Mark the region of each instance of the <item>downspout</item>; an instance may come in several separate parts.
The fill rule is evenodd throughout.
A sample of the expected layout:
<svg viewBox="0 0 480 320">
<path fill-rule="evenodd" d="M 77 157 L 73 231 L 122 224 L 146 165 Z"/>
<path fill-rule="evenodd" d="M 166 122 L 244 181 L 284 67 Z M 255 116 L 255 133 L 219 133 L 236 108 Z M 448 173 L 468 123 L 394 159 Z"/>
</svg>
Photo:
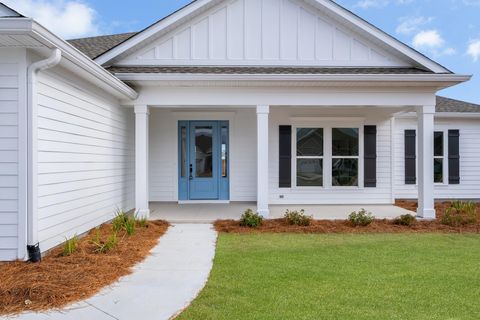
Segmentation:
<svg viewBox="0 0 480 320">
<path fill-rule="evenodd" d="M 38 141 L 38 113 L 36 79 L 38 72 L 54 67 L 61 61 L 61 52 L 58 48 L 54 48 L 47 59 L 41 60 L 30 64 L 27 70 L 27 112 L 28 118 L 27 125 L 28 139 L 27 152 L 28 156 L 27 185 L 27 196 L 28 200 L 27 209 L 27 243 L 28 261 L 33 262 L 39 262 L 41 259 L 41 252 L 39 247 L 38 232 Z"/>
</svg>

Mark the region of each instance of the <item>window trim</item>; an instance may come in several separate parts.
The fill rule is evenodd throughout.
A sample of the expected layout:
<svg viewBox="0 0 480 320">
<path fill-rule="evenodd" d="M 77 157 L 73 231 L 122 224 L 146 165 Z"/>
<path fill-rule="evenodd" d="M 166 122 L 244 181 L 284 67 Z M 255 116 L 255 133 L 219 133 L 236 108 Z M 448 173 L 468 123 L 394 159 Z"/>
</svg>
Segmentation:
<svg viewBox="0 0 480 320">
<path fill-rule="evenodd" d="M 448 168 L 448 129 L 435 129 L 433 134 L 440 132 L 443 134 L 443 155 L 441 156 L 433 156 L 432 162 L 436 159 L 443 159 L 443 182 L 435 182 L 434 180 L 434 185 L 437 186 L 447 186 L 449 185 L 448 180 L 449 175 Z"/>
<path fill-rule="evenodd" d="M 353 121 L 349 118 L 344 121 L 341 119 L 330 121 L 324 118 L 321 121 L 304 121 L 292 123 L 292 153 L 291 166 L 292 170 L 291 174 L 292 184 L 291 189 L 298 190 L 309 190 L 313 191 L 318 190 L 364 190 L 364 184 L 364 121 Z M 323 147 L 323 157 L 309 157 L 314 159 L 323 158 L 323 186 L 297 186 L 297 130 L 302 128 L 322 128 L 324 136 Z M 335 158 L 347 158 L 358 159 L 358 186 L 332 186 L 333 155 L 332 157 L 332 128 L 355 128 L 359 130 L 359 156 L 335 156 Z M 310 158 L 308 157 L 299 157 L 302 158 Z"/>
</svg>

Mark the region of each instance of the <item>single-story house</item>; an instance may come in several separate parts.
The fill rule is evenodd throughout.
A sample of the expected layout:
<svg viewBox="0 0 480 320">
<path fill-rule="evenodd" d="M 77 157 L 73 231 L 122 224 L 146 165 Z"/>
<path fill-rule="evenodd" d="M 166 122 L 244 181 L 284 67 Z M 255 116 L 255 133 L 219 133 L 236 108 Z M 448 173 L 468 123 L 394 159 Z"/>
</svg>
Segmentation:
<svg viewBox="0 0 480 320">
<path fill-rule="evenodd" d="M 43 252 L 76 234 L 80 234 L 112 218 L 113 209 L 135 210 L 142 216 L 149 216 L 151 202 L 203 203 L 256 202 L 258 212 L 268 218 L 270 205 L 393 204 L 396 199 L 419 199 L 418 216 L 425 218 L 435 218 L 434 199 L 480 199 L 480 106 L 437 96 L 437 91 L 469 80 L 470 76 L 456 74 L 387 34 L 331 0 L 197 0 L 139 32 L 65 41 L 33 20 L 0 3 L 0 260 L 27 259 L 27 246 L 39 245 Z"/>
</svg>

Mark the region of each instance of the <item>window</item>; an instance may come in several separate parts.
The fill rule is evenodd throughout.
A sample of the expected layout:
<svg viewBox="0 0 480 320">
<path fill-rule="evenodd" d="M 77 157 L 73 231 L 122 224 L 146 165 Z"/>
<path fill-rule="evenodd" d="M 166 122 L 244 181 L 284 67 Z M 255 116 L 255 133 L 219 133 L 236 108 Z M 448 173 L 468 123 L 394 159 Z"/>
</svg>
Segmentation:
<svg viewBox="0 0 480 320">
<path fill-rule="evenodd" d="M 296 185 L 302 187 L 319 187 L 323 186 L 323 173 L 324 141 L 324 132 L 323 128 L 297 128 L 296 133 Z"/>
<path fill-rule="evenodd" d="M 332 128 L 332 186 L 359 186 L 359 128 Z"/>
<path fill-rule="evenodd" d="M 221 130 L 221 149 L 222 173 L 222 177 L 227 177 L 228 175 L 228 127 L 222 125 Z"/>
<path fill-rule="evenodd" d="M 445 155 L 444 136 L 444 132 L 435 132 L 434 135 L 434 183 L 444 183 L 444 171 Z"/>
</svg>

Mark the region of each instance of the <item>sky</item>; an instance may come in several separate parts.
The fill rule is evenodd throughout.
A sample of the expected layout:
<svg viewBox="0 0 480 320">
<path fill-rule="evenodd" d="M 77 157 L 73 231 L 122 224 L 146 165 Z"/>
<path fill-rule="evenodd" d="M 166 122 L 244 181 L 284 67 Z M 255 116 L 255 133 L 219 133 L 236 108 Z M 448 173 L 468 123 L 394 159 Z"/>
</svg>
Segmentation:
<svg viewBox="0 0 480 320">
<path fill-rule="evenodd" d="M 335 0 L 340 4 L 396 38 L 409 45 L 456 73 L 475 76 L 471 81 L 440 92 L 441 95 L 480 104 L 480 0 Z M 67 39 L 140 30 L 187 4 L 191 0 L 137 0 L 133 1 L 105 0 L 3 0 L 3 2 L 27 16 L 32 17 L 52 31 Z"/>
</svg>

